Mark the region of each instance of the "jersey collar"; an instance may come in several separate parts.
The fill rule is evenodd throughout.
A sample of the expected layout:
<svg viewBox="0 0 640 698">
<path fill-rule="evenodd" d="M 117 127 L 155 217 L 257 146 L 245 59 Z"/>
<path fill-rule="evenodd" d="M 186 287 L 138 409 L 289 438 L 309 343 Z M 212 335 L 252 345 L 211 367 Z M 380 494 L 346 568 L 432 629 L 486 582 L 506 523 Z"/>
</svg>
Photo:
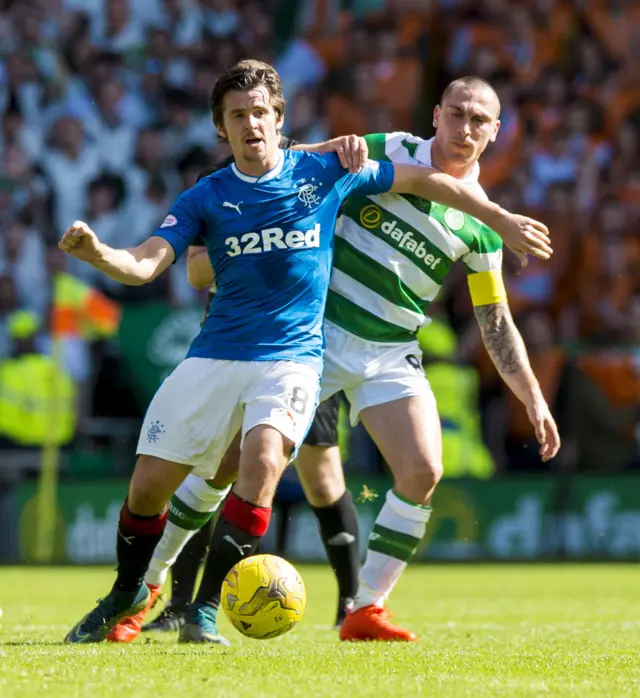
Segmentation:
<svg viewBox="0 0 640 698">
<path fill-rule="evenodd" d="M 429 167 L 434 167 L 432 164 L 432 147 L 435 137 L 421 142 L 415 152 L 415 158 L 423 164 Z M 470 174 L 463 179 L 458 180 L 466 184 L 478 183 L 480 172 L 480 167 L 478 162 L 476 162 Z"/>
<path fill-rule="evenodd" d="M 272 169 L 259 177 L 252 177 L 241 172 L 236 166 L 235 161 L 231 166 L 233 173 L 240 179 L 245 182 L 254 184 L 266 182 L 278 176 L 283 168 L 284 160 L 284 151 L 280 149 L 277 163 Z"/>
</svg>

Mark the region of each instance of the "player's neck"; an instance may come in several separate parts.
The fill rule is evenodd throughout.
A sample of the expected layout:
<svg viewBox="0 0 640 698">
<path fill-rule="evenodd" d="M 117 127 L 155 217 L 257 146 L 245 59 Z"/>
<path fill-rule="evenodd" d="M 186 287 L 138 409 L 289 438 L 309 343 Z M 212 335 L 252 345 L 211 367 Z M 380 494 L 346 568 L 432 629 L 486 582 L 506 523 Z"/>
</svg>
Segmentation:
<svg viewBox="0 0 640 698">
<path fill-rule="evenodd" d="M 432 166 L 449 175 L 457 179 L 465 179 L 472 174 L 476 165 L 476 161 L 472 161 L 468 163 L 455 163 L 447 159 L 435 139 L 432 145 L 431 158 Z"/>
<path fill-rule="evenodd" d="M 277 146 L 273 151 L 266 152 L 264 158 L 259 160 L 246 160 L 242 156 L 234 158 L 237 169 L 243 174 L 252 177 L 260 177 L 274 168 L 278 163 L 280 155 L 280 151 Z"/>
</svg>

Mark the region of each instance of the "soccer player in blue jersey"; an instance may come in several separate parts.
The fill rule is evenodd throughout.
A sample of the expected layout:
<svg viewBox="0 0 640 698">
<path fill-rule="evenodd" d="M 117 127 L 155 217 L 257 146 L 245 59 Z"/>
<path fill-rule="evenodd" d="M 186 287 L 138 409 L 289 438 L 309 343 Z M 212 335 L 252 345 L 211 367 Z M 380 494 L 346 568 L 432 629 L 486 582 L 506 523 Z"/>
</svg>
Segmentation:
<svg viewBox="0 0 640 698">
<path fill-rule="evenodd" d="M 222 75 L 212 90 L 211 107 L 218 134 L 229 141 L 236 162 L 204 179 L 179 197 L 162 225 L 145 243 L 133 249 L 114 249 L 103 244 L 86 224 L 78 220 L 64 234 L 59 247 L 122 283 L 136 285 L 150 282 L 168 268 L 199 236 L 204 240 L 217 281 L 217 291 L 207 321 L 193 342 L 186 358 L 161 385 L 149 407 L 137 449 L 138 459 L 120 517 L 117 542 L 118 573 L 111 592 L 66 635 L 67 642 L 100 642 L 120 619 L 146 608 L 150 592 L 142 580 L 167 520 L 167 500 L 190 472 L 210 480 L 237 430 L 242 430 L 242 447 L 237 480 L 220 514 L 200 588 L 180 637 L 181 641 L 226 643 L 217 631 L 216 616 L 222 580 L 235 562 L 254 553 L 269 524 L 273 496 L 280 477 L 307 432 L 317 402 L 323 351 L 322 323 L 331 269 L 333 228 L 341 202 L 351 193 L 375 194 L 390 191 L 414 194 L 466 212 L 496 229 L 506 225 L 531 227 L 530 220 L 512 216 L 441 172 L 415 167 L 370 162 L 356 175 L 343 170 L 337 156 L 284 151 L 278 147 L 285 106 L 279 77 L 271 66 L 241 63 Z"/>
</svg>

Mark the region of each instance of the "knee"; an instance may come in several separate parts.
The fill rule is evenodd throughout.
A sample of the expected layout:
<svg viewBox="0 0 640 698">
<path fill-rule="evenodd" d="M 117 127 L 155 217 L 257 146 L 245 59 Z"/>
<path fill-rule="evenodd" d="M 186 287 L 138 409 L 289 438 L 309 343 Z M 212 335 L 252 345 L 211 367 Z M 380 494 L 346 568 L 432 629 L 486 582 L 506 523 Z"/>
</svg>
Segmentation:
<svg viewBox="0 0 640 698">
<path fill-rule="evenodd" d="M 282 457 L 271 456 L 268 451 L 260 454 L 250 462 L 240 468 L 234 490 L 238 496 L 258 506 L 271 506 L 282 471 Z"/>
<path fill-rule="evenodd" d="M 304 483 L 305 496 L 312 507 L 323 507 L 333 505 L 344 493 L 346 488 L 344 481 L 336 481 L 319 474 L 319 477 L 307 479 Z"/>
<path fill-rule="evenodd" d="M 332 505 L 344 494 L 346 487 L 338 447 L 326 447 L 304 446 L 300 451 L 296 466 L 306 497 L 312 507 L 322 507 Z"/>
<path fill-rule="evenodd" d="M 137 462 L 131 480 L 127 500 L 130 511 L 135 514 L 142 516 L 153 516 L 163 511 L 173 493 L 167 482 L 162 469 L 147 456 L 140 456 Z"/>
<path fill-rule="evenodd" d="M 132 481 L 127 498 L 127 504 L 131 513 L 141 516 L 154 516 L 162 512 L 167 505 L 168 501 L 166 497 L 157 494 L 152 487 L 146 486 L 146 483 L 141 483 Z"/>
<path fill-rule="evenodd" d="M 256 478 L 266 483 L 274 483 L 274 488 L 277 483 L 282 473 L 282 455 L 273 453 L 266 451 L 259 455 L 255 462 L 254 475 Z"/>
<path fill-rule="evenodd" d="M 292 445 L 288 444 L 280 432 L 269 426 L 261 425 L 248 432 L 240 458 L 240 466 L 237 481 L 234 489 L 237 495 L 258 506 L 271 506 L 273 497 L 280 477 L 288 461 L 287 454 Z"/>
<path fill-rule="evenodd" d="M 423 504 L 428 502 L 443 473 L 443 467 L 441 461 L 416 455 L 405 462 L 403 466 L 395 475 L 396 489 L 401 495 L 417 504 Z"/>
<path fill-rule="evenodd" d="M 239 450 L 232 446 L 227 451 L 223 457 L 213 479 L 210 481 L 213 486 L 219 489 L 222 489 L 233 483 L 236 479 L 238 474 L 239 460 Z"/>
</svg>

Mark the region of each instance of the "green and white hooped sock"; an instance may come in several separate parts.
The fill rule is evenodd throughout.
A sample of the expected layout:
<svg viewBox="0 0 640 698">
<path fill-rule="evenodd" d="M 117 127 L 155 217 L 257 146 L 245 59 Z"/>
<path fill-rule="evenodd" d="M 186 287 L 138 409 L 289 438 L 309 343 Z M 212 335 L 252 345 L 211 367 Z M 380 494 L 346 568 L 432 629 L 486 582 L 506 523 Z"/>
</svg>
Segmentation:
<svg viewBox="0 0 640 698">
<path fill-rule="evenodd" d="M 386 500 L 375 522 L 374 527 L 370 535 L 366 559 L 359 576 L 359 587 L 355 602 L 355 609 L 370 605 L 383 606 L 424 536 L 431 513 L 431 507 L 412 503 L 389 490 L 386 496 Z"/>
<path fill-rule="evenodd" d="M 144 581 L 156 585 L 162 585 L 166 580 L 170 569 L 189 540 L 202 526 L 208 522 L 227 495 L 232 486 L 219 490 L 211 486 L 203 479 L 191 474 L 189 474 L 169 502 L 168 520 L 161 540 L 156 548 Z"/>
</svg>

